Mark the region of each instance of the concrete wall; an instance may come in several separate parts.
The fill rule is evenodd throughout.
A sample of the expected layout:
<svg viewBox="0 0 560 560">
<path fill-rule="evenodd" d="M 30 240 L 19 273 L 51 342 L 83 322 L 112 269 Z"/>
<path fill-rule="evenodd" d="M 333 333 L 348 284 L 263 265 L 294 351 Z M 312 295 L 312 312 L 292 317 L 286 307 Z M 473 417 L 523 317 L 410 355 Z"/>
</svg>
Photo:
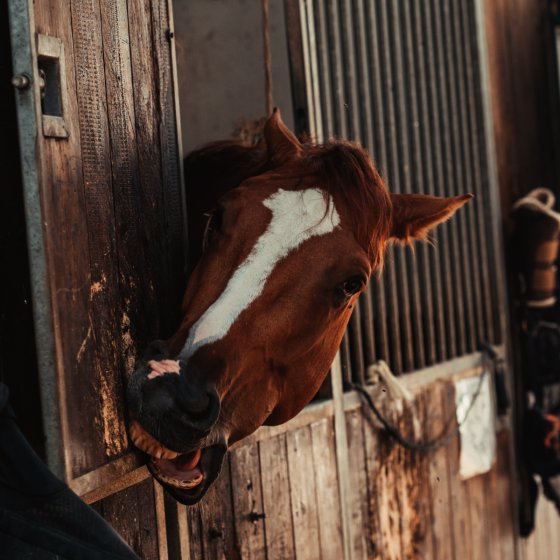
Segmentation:
<svg viewBox="0 0 560 560">
<path fill-rule="evenodd" d="M 206 142 L 230 137 L 241 121 L 258 119 L 265 116 L 265 92 L 262 29 L 262 8 L 260 0 L 173 0 L 177 53 L 183 149 L 185 153 Z M 280 107 L 285 122 L 292 127 L 293 117 L 287 49 L 284 22 L 284 3 L 280 0 L 270 0 L 270 29 L 273 70 L 274 104 Z"/>
</svg>

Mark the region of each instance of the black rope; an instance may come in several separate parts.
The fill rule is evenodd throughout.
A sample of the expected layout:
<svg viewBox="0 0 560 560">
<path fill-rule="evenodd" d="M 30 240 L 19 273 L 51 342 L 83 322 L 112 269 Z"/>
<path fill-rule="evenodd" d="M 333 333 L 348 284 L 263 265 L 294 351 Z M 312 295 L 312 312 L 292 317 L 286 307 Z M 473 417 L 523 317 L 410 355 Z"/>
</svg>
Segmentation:
<svg viewBox="0 0 560 560">
<path fill-rule="evenodd" d="M 486 351 L 483 354 L 482 371 L 479 375 L 479 381 L 475 392 L 462 420 L 458 423 L 451 432 L 448 427 L 452 424 L 455 413 L 449 417 L 441 434 L 433 439 L 426 441 L 416 441 L 409 439 L 401 433 L 399 429 L 391 423 L 381 412 L 377 407 L 368 391 L 364 385 L 353 383 L 349 383 L 350 388 L 357 391 L 362 397 L 371 410 L 382 425 L 386 433 L 402 446 L 407 449 L 419 452 L 428 452 L 437 450 L 450 444 L 459 433 L 461 427 L 466 421 L 481 391 L 484 379 L 488 372 L 487 363 L 487 359 L 488 355 Z"/>
</svg>

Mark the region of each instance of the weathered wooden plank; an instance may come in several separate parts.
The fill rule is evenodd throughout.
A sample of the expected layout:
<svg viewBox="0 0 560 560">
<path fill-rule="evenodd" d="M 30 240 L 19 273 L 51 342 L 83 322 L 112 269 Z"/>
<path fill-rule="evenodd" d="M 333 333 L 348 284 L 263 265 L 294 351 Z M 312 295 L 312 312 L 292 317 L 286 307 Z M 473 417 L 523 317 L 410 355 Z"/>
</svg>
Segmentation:
<svg viewBox="0 0 560 560">
<path fill-rule="evenodd" d="M 287 434 L 288 467 L 289 471 L 292 514 L 294 533 L 295 554 L 298 559 L 305 559 L 314 560 L 320 557 L 320 545 L 315 480 L 314 476 L 310 476 L 313 472 L 315 467 L 313 462 L 311 432 L 309 427 L 303 427 Z"/>
<path fill-rule="evenodd" d="M 163 184 L 163 198 L 166 250 L 168 254 L 168 267 L 169 283 L 166 287 L 169 291 L 158 294 L 158 298 L 162 298 L 162 306 L 166 313 L 161 319 L 161 336 L 168 336 L 176 326 L 180 313 L 180 304 L 185 281 L 185 262 L 186 238 L 185 227 L 186 221 L 183 191 L 184 187 L 180 179 L 178 141 L 174 97 L 174 85 L 172 71 L 171 47 L 170 43 L 173 31 L 170 27 L 170 16 L 168 12 L 171 4 L 161 0 L 156 2 L 150 2 L 152 26 L 152 53 L 156 75 L 157 124 L 159 131 L 161 150 L 161 164 Z"/>
<path fill-rule="evenodd" d="M 401 558 L 413 560 L 418 557 L 418 553 L 422 539 L 421 531 L 422 523 L 421 490 L 418 483 L 419 471 L 417 462 L 418 452 L 410 450 L 401 445 L 397 445 L 397 464 L 396 468 L 399 514 L 399 520 L 401 540 Z M 397 409 L 398 419 L 395 424 L 403 435 L 409 439 L 415 439 L 412 403 L 403 403 L 402 412 Z"/>
<path fill-rule="evenodd" d="M 235 524 L 232 500 L 232 494 L 230 468 L 230 458 L 226 456 L 220 475 L 203 500 L 200 507 L 202 535 L 204 552 L 204 559 L 209 560 L 240 557 L 236 542 Z"/>
<path fill-rule="evenodd" d="M 157 58 L 145 54 L 153 52 L 153 36 L 155 32 L 152 22 L 150 9 L 151 3 L 147 0 L 128 3 L 128 15 L 130 34 L 130 52 L 133 82 L 132 82 L 136 128 L 135 132 L 137 155 L 139 196 L 143 214 L 142 237 L 147 262 L 152 264 L 148 270 L 150 279 L 144 287 L 150 299 L 152 306 L 146 309 L 145 321 L 157 336 L 161 336 L 161 317 L 168 314 L 175 315 L 177 309 L 168 309 L 175 304 L 164 294 L 172 289 L 175 282 L 167 272 L 169 268 L 170 253 L 167 249 L 166 220 L 163 198 L 162 149 L 160 138 L 160 117 L 158 109 L 159 90 L 158 85 Z"/>
<path fill-rule="evenodd" d="M 394 442 L 380 433 L 370 412 L 366 414 L 367 421 L 365 430 L 366 438 L 366 455 L 368 459 L 368 487 L 370 494 L 370 518 L 373 528 L 374 557 L 389 560 L 401 558 L 401 542 L 396 468 L 398 451 Z"/>
<path fill-rule="evenodd" d="M 379 446 L 377 438 L 377 429 L 371 414 L 368 410 L 364 408 L 364 450 L 366 466 L 368 505 L 368 512 L 367 527 L 365 531 L 365 535 L 367 547 L 368 558 L 381 559 L 384 547 L 383 542 L 383 536 L 380 529 L 380 516 L 382 513 L 380 506 L 381 497 L 378 484 L 379 480 L 378 476 L 380 467 L 379 460 Z"/>
<path fill-rule="evenodd" d="M 103 420 L 98 398 L 101 372 L 100 360 L 108 361 L 92 348 L 95 333 L 103 334 L 91 324 L 90 287 L 95 280 L 90 276 L 90 240 L 84 224 L 90 219 L 86 207 L 88 190 L 84 191 L 87 163 L 83 156 L 89 150 L 88 137 L 82 137 L 80 126 L 84 118 L 80 98 L 75 98 L 81 90 L 84 72 L 75 72 L 76 67 L 92 72 L 99 67 L 90 60 L 83 60 L 80 45 L 84 34 L 68 10 L 60 10 L 57 2 L 45 2 L 34 5 L 38 32 L 62 38 L 65 53 L 67 83 L 62 86 L 68 88 L 68 113 L 65 117 L 68 125 L 69 137 L 64 141 L 49 140 L 44 142 L 45 149 L 43 165 L 44 222 L 48 224 L 47 233 L 50 275 L 53 281 L 53 310 L 59 370 L 65 372 L 63 394 L 87 394 L 89 398 L 83 399 L 76 407 L 77 399 L 62 398 L 62 408 L 67 410 L 67 416 L 63 413 L 63 428 L 65 432 L 66 464 L 70 477 L 102 463 L 106 450 L 113 445 L 108 426 Z M 105 348 L 106 355 L 111 354 L 111 348 Z M 104 146 L 97 153 L 103 154 Z"/>
<path fill-rule="evenodd" d="M 185 558 L 189 559 L 191 557 L 190 550 L 189 533 L 186 507 L 178 502 L 168 493 L 164 493 L 165 520 L 166 530 L 167 553 L 170 560 L 181 560 Z"/>
<path fill-rule="evenodd" d="M 258 445 L 247 445 L 234 450 L 231 454 L 231 481 L 233 493 L 233 509 L 235 521 L 235 532 L 241 558 L 253 559 L 266 558 L 265 534 L 263 512 L 263 508 Z"/>
<path fill-rule="evenodd" d="M 294 531 L 291 512 L 290 488 L 287 457 L 286 438 L 283 434 L 261 442 L 259 448 L 262 488 L 264 512 L 266 515 L 265 526 L 267 549 L 267 557 L 270 559 L 295 558 L 294 539 Z"/>
<path fill-rule="evenodd" d="M 204 536 L 202 524 L 202 504 L 199 503 L 193 506 L 186 507 L 189 546 L 190 556 L 191 558 L 204 560 Z"/>
<path fill-rule="evenodd" d="M 127 5 L 124 0 L 100 0 L 103 53 L 105 64 L 105 82 L 111 153 L 111 168 L 115 214 L 115 232 L 118 260 L 119 282 L 119 294 L 122 305 L 119 321 L 120 329 L 119 361 L 121 365 L 121 375 L 130 375 L 133 371 L 138 348 L 142 348 L 159 334 L 154 330 L 156 310 L 153 291 L 149 277 L 151 270 L 159 268 L 147 261 L 144 251 L 144 217 L 142 200 L 140 196 L 139 167 L 136 133 L 136 124 Z M 148 81 L 150 76 L 143 76 L 141 81 Z"/>
<path fill-rule="evenodd" d="M 471 478 L 463 482 L 468 496 L 467 504 L 468 512 L 470 518 L 470 522 L 472 549 L 472 558 L 490 558 L 489 523 L 489 513 L 486 502 L 485 479 L 487 475 L 483 474 Z"/>
<path fill-rule="evenodd" d="M 510 468 L 509 441 L 510 437 L 509 430 L 500 430 L 497 435 L 497 460 L 490 474 L 486 479 L 486 493 L 488 498 L 490 518 L 489 522 L 491 550 L 491 557 L 497 559 L 515 557 L 515 537 L 517 532 L 516 525 L 517 506 L 513 503 L 512 488 L 513 481 Z"/>
<path fill-rule="evenodd" d="M 335 560 L 344 558 L 344 552 L 342 532 L 342 519 L 339 488 L 337 477 L 337 466 L 333 422 L 325 419 L 311 425 L 311 433 L 314 473 L 317 496 L 317 510 L 319 525 L 319 533 L 321 558 L 326 560 L 330 559 Z"/>
<path fill-rule="evenodd" d="M 415 482 L 419 491 L 417 496 L 419 521 L 416 538 L 416 544 L 417 554 L 419 558 L 431 559 L 436 558 L 433 548 L 433 542 L 431 529 L 433 516 L 432 511 L 432 500 L 430 484 L 430 462 L 428 453 L 423 452 L 414 454 L 416 472 L 417 474 Z M 424 388 L 415 394 L 414 407 L 414 412 L 417 416 L 412 430 L 416 441 L 426 441 L 429 439 L 426 428 L 427 424 L 427 415 L 428 411 L 426 395 L 428 391 Z"/>
<path fill-rule="evenodd" d="M 449 505 L 453 512 L 453 539 L 455 551 L 466 558 L 476 558 L 472 555 L 473 545 L 473 536 L 471 530 L 470 516 L 468 511 L 469 505 L 468 489 L 459 477 L 460 438 L 457 434 L 449 443 L 446 449 L 449 473 L 450 503 Z M 457 428 L 455 393 L 453 383 L 445 382 L 442 388 L 443 408 L 445 419 L 449 422 L 447 426 L 449 433 Z"/>
<path fill-rule="evenodd" d="M 120 350 L 121 306 L 118 290 L 119 282 L 115 232 L 114 201 L 112 190 L 110 141 L 104 73 L 103 48 L 100 11 L 98 2 L 91 0 L 84 2 L 72 2 L 72 16 L 76 65 L 77 91 L 87 214 L 87 226 L 90 247 L 91 279 L 91 336 L 83 344 L 93 344 L 95 358 L 94 367 L 98 380 L 100 433 L 89 441 L 90 453 L 97 447 L 103 446 L 106 457 L 115 457 L 128 446 L 121 399 L 117 397 L 122 395 Z M 89 463 L 90 469 L 98 465 Z"/>
<path fill-rule="evenodd" d="M 454 557 L 454 519 L 450 489 L 447 454 L 447 448 L 440 448 L 430 454 L 430 488 L 433 510 L 432 528 L 434 557 L 438 559 L 443 560 Z M 427 393 L 426 429 L 429 440 L 441 435 L 448 420 L 444 406 L 443 386 L 436 382 Z"/>
<path fill-rule="evenodd" d="M 369 520 L 367 474 L 364 440 L 364 432 L 363 419 L 361 410 L 355 410 L 346 413 L 346 425 L 348 444 L 348 456 L 350 464 L 350 485 L 351 497 L 348 504 L 350 517 L 350 533 L 352 558 L 356 560 L 368 558 L 368 542 Z"/>
</svg>

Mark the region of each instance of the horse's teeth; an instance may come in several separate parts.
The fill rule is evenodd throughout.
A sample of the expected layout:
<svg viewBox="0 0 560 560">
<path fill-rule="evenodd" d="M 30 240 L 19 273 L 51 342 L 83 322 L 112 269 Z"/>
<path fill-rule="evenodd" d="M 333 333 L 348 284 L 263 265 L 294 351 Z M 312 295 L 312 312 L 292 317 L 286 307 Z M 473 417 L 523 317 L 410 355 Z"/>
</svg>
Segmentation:
<svg viewBox="0 0 560 560">
<path fill-rule="evenodd" d="M 189 480 L 182 480 L 182 481 L 175 479 L 170 478 L 164 475 L 160 474 L 159 477 L 162 481 L 175 487 L 187 489 L 191 489 L 199 485 L 202 481 L 204 477 L 202 474 L 193 479 Z"/>
<path fill-rule="evenodd" d="M 161 448 L 161 458 L 166 459 L 174 459 L 178 457 L 179 453 L 173 451 L 165 448 Z"/>
<path fill-rule="evenodd" d="M 133 422 L 130 427 L 130 434 L 132 441 L 136 447 L 154 457 L 158 459 L 174 459 L 179 456 L 179 453 L 171 450 L 163 446 L 147 433 L 135 422 Z"/>
</svg>

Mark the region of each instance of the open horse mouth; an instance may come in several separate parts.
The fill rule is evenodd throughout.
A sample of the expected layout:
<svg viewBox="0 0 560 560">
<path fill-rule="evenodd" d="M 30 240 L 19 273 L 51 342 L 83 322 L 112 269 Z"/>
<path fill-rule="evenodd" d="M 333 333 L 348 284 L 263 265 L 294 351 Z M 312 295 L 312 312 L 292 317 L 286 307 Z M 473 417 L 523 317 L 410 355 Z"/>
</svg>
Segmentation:
<svg viewBox="0 0 560 560">
<path fill-rule="evenodd" d="M 221 464 L 227 448 L 225 444 L 216 444 L 196 449 L 186 453 L 181 453 L 168 449 L 147 432 L 137 421 L 132 421 L 130 428 L 130 435 L 133 442 L 138 449 L 149 456 L 148 467 L 153 476 L 181 503 L 188 505 L 194 504 L 200 500 L 217 477 L 221 468 Z"/>
</svg>

